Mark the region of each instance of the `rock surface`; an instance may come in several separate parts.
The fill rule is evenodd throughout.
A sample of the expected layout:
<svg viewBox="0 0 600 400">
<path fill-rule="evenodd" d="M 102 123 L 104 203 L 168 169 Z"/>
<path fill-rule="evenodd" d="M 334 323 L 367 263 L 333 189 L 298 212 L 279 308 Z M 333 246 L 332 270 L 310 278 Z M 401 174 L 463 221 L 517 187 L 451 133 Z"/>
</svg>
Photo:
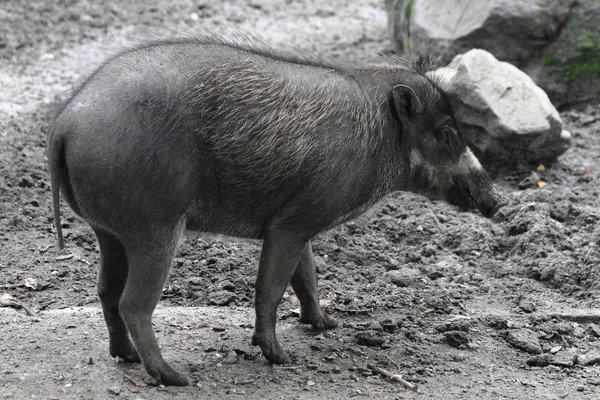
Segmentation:
<svg viewBox="0 0 600 400">
<path fill-rule="evenodd" d="M 597 22 L 600 18 L 600 8 L 594 0 L 534 0 L 525 2 L 518 0 L 483 0 L 479 1 L 463 0 L 450 1 L 438 0 L 387 0 L 390 25 L 397 51 L 419 63 L 440 57 L 442 62 L 449 62 L 452 58 L 473 48 L 482 48 L 492 53 L 500 60 L 509 62 L 525 70 L 549 95 L 553 103 L 558 106 L 569 105 L 600 98 L 600 31 Z"/>
<path fill-rule="evenodd" d="M 509 332 L 505 340 L 514 347 L 532 354 L 541 354 L 542 350 L 536 333 L 529 329 L 517 329 Z"/>
<path fill-rule="evenodd" d="M 474 49 L 464 54 L 456 56 L 450 66 L 442 68 L 429 74 L 451 88 L 458 100 L 458 119 L 466 139 L 482 159 L 543 162 L 552 161 L 569 148 L 571 141 L 570 133 L 563 130 L 560 116 L 544 92 L 527 75 L 511 64 L 499 61 L 491 54 L 481 49 Z"/>
</svg>

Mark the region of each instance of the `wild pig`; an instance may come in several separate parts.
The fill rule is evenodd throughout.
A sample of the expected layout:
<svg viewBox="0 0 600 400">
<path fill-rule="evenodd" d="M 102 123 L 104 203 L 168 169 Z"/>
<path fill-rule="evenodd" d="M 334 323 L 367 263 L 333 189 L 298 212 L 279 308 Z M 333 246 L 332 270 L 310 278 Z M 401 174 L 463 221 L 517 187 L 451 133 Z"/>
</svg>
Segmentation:
<svg viewBox="0 0 600 400">
<path fill-rule="evenodd" d="M 185 229 L 263 240 L 255 293 L 256 324 L 252 341 L 272 364 L 285 362 L 275 335 L 277 306 L 290 282 L 301 303 L 301 321 L 322 330 L 336 326 L 319 305 L 316 274 L 310 240 L 313 236 L 359 215 L 391 191 L 409 191 L 469 208 L 476 208 L 489 218 L 504 204 L 488 176 L 464 142 L 455 120 L 450 96 L 432 80 L 408 67 L 387 65 L 351 66 L 330 62 L 292 50 L 277 50 L 257 39 L 223 39 L 207 37 L 152 42 L 118 54 L 101 66 L 62 104 L 49 134 L 48 155 L 56 226 L 61 249 L 64 244 L 60 225 L 59 188 L 72 209 L 90 224 L 97 237 L 101 252 L 98 291 L 110 337 L 110 354 L 131 362 L 142 361 L 149 374 L 165 385 L 187 385 L 189 380 L 164 361 L 150 323 L 177 248 Z"/>
</svg>

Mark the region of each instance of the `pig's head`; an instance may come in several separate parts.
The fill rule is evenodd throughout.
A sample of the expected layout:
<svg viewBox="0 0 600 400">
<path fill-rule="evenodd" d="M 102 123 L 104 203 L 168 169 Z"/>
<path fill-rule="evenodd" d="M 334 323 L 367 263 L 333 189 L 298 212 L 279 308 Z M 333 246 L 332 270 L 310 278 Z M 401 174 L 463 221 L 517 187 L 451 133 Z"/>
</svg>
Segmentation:
<svg viewBox="0 0 600 400">
<path fill-rule="evenodd" d="M 486 217 L 492 217 L 506 202 L 495 189 L 491 180 L 473 153 L 465 143 L 455 118 L 451 97 L 435 81 L 414 72 L 407 82 L 395 85 L 392 90 L 392 101 L 400 132 L 398 137 L 399 151 L 401 155 L 403 175 L 402 189 L 423 195 L 432 200 L 444 200 L 465 209 L 477 209 Z"/>
</svg>

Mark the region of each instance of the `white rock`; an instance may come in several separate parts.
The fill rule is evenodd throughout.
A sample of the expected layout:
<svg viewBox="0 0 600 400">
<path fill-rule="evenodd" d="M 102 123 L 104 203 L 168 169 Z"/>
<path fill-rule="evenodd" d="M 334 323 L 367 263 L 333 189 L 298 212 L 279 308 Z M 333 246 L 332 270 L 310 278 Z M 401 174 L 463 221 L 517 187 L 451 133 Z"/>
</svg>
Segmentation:
<svg viewBox="0 0 600 400">
<path fill-rule="evenodd" d="M 571 142 L 571 134 L 562 129 L 562 120 L 546 94 L 527 75 L 511 64 L 499 61 L 491 54 L 481 49 L 474 49 L 466 53 L 455 57 L 449 66 L 430 73 L 443 86 L 451 89 L 458 99 L 458 118 L 466 139 L 484 159 L 520 160 L 535 161 L 551 161 L 568 149 Z"/>
</svg>

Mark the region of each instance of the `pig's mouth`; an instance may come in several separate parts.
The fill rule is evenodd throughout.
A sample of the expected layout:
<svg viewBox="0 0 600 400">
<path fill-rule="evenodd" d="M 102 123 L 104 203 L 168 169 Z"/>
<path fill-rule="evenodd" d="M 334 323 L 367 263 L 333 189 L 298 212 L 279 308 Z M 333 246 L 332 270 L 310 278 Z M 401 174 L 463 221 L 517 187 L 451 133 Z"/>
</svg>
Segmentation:
<svg viewBox="0 0 600 400">
<path fill-rule="evenodd" d="M 485 197 L 491 197 L 487 202 L 486 199 L 478 201 L 466 183 L 461 179 L 456 176 L 453 180 L 454 184 L 450 190 L 449 195 L 449 202 L 452 204 L 464 209 L 478 209 L 481 213 L 481 214 L 487 218 L 491 218 L 501 208 L 508 203 L 494 191 Z"/>
</svg>

